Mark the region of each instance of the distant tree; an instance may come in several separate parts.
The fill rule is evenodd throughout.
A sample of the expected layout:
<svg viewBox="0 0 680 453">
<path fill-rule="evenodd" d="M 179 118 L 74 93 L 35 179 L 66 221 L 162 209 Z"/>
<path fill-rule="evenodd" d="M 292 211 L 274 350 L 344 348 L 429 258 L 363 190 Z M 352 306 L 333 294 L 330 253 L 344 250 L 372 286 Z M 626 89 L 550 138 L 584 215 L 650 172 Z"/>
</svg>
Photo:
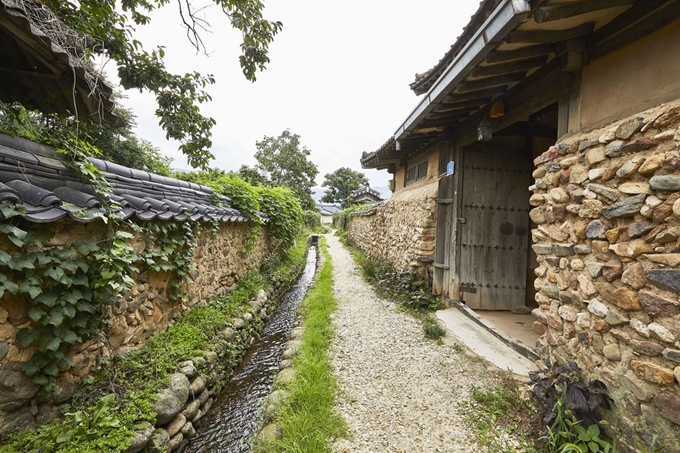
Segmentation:
<svg viewBox="0 0 680 453">
<path fill-rule="evenodd" d="M 149 142 L 139 138 L 134 134 L 135 118 L 130 109 L 118 107 L 113 111 L 122 121 L 123 125 L 115 128 L 105 124 L 90 124 L 77 121 L 73 118 L 61 118 L 54 114 L 45 114 L 28 110 L 16 103 L 12 104 L 0 103 L 0 132 L 24 138 L 59 148 L 76 135 L 80 137 L 88 144 L 96 148 L 95 157 L 114 162 L 129 167 L 167 176 L 170 170 L 171 158 L 162 155 L 159 150 Z"/>
<path fill-rule="evenodd" d="M 249 183 L 254 186 L 263 185 L 263 186 L 268 185 L 268 181 L 266 177 L 260 173 L 257 169 L 244 164 L 240 167 L 238 171 L 238 175 L 243 179 Z"/>
<path fill-rule="evenodd" d="M 313 209 L 315 205 L 311 189 L 315 183 L 315 179 L 318 174 L 318 168 L 314 163 L 308 160 L 310 153 L 308 149 L 300 144 L 300 136 L 285 129 L 278 137 L 264 136 L 263 140 L 256 142 L 257 151 L 255 155 L 257 163 L 255 167 L 256 172 L 264 178 L 269 186 L 282 186 L 290 188 L 297 197 L 303 209 Z"/>
<path fill-rule="evenodd" d="M 346 167 L 341 167 L 332 173 L 326 174 L 322 187 L 327 187 L 321 200 L 322 202 L 333 203 L 338 203 L 346 208 L 351 202 L 350 198 L 352 191 L 356 190 L 368 184 L 368 180 L 364 174 Z"/>
</svg>

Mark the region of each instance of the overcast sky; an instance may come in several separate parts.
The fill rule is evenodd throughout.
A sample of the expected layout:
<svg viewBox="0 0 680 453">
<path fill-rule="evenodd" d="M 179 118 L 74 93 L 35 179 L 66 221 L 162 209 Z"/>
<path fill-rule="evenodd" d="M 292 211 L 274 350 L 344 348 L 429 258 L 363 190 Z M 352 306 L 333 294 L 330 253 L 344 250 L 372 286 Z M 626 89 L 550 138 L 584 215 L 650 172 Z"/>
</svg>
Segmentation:
<svg viewBox="0 0 680 453">
<path fill-rule="evenodd" d="M 276 136 L 286 129 L 301 136 L 301 143 L 311 151 L 310 159 L 319 167 L 318 186 L 322 183 L 324 175 L 344 166 L 364 172 L 373 186 L 385 186 L 390 176 L 386 171 L 362 170 L 359 161 L 362 151 L 375 151 L 389 138 L 417 104 L 418 98 L 408 87 L 416 72 L 423 72 L 436 64 L 455 40 L 479 5 L 479 0 L 265 0 L 265 17 L 283 22 L 283 28 L 270 46 L 270 64 L 254 84 L 245 80 L 238 63 L 240 34 L 231 29 L 228 19 L 216 8 L 209 9 L 207 17 L 212 26 L 212 34 L 203 34 L 210 55 L 197 54 L 181 28 L 175 2 L 155 14 L 150 25 L 139 28 L 136 37 L 149 49 L 158 44 L 166 47 L 166 65 L 170 71 L 181 73 L 195 71 L 216 76 L 216 84 L 209 88 L 213 101 L 203 106 L 203 112 L 218 121 L 213 133 L 214 167 L 235 171 L 243 164 L 254 165 L 255 142 L 266 136 Z M 153 96 L 130 91 L 124 105 L 133 109 L 138 118 L 137 135 L 150 141 L 173 159 L 174 168 L 189 168 L 176 143 L 168 142 L 154 115 L 156 104 Z"/>
</svg>

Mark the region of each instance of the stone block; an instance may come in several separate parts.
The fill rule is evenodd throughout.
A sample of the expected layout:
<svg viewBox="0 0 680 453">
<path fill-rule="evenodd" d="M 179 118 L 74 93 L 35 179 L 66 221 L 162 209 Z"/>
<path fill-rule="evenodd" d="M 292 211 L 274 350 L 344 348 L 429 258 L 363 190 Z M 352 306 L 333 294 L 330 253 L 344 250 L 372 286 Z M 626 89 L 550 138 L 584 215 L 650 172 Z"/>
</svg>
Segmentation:
<svg viewBox="0 0 680 453">
<path fill-rule="evenodd" d="M 571 244 L 555 244 L 552 246 L 553 252 L 554 254 L 559 257 L 566 257 L 574 255 L 574 246 Z"/>
<path fill-rule="evenodd" d="M 617 170 L 616 175 L 619 178 L 629 178 L 637 173 L 637 171 L 644 162 L 645 158 L 641 156 L 637 156 L 632 158 L 627 161 Z"/>
<path fill-rule="evenodd" d="M 645 201 L 646 196 L 643 194 L 638 195 L 626 198 L 606 207 L 601 210 L 602 215 L 609 219 L 632 216 L 639 212 Z"/>
<path fill-rule="evenodd" d="M 621 276 L 623 272 L 623 266 L 619 258 L 612 258 L 607 262 L 603 265 L 602 274 L 605 279 L 609 282 L 613 282 Z"/>
<path fill-rule="evenodd" d="M 625 144 L 619 150 L 620 154 L 624 154 L 635 153 L 649 149 L 659 144 L 653 140 L 646 138 L 642 138 Z"/>
<path fill-rule="evenodd" d="M 621 353 L 618 344 L 613 344 L 605 345 L 603 349 L 603 354 L 608 360 L 617 362 L 621 361 Z"/>
<path fill-rule="evenodd" d="M 605 318 L 605 320 L 609 325 L 613 326 L 617 326 L 626 324 L 629 322 L 629 318 L 618 310 L 614 309 L 610 309 Z"/>
<path fill-rule="evenodd" d="M 640 291 L 638 294 L 639 301 L 645 312 L 654 317 L 660 317 L 669 318 L 680 314 L 680 303 L 674 300 L 668 299 L 648 291 Z"/>
<path fill-rule="evenodd" d="M 602 167 L 604 168 L 597 168 L 589 170 L 588 175 L 589 180 L 593 181 L 598 179 L 603 175 L 606 170 L 606 168 Z"/>
<path fill-rule="evenodd" d="M 674 253 L 670 254 L 654 254 L 644 255 L 645 258 L 654 263 L 663 265 L 671 267 L 676 267 L 680 266 L 680 253 Z"/>
<path fill-rule="evenodd" d="M 32 397 L 36 395 L 39 389 L 31 381 L 21 370 L 22 362 L 13 361 L 5 363 L 0 366 L 0 410 L 8 412 L 15 410 L 25 405 Z"/>
<path fill-rule="evenodd" d="M 674 349 L 665 348 L 662 352 L 663 357 L 671 361 L 680 363 L 680 350 Z"/>
<path fill-rule="evenodd" d="M 579 217 L 596 219 L 600 217 L 602 211 L 603 205 L 602 201 L 596 200 L 584 200 L 579 211 Z"/>
<path fill-rule="evenodd" d="M 664 154 L 659 153 L 655 153 L 648 157 L 638 170 L 638 173 L 646 175 L 653 173 L 660 168 L 665 157 Z"/>
<path fill-rule="evenodd" d="M 630 344 L 633 348 L 634 351 L 640 354 L 652 357 L 657 357 L 661 355 L 665 347 L 658 343 L 651 341 L 631 340 Z"/>
<path fill-rule="evenodd" d="M 676 338 L 670 330 L 658 323 L 654 322 L 647 326 L 651 334 L 655 337 L 664 342 L 673 344 L 676 340 Z"/>
<path fill-rule="evenodd" d="M 651 190 L 666 191 L 680 191 L 680 175 L 658 175 L 652 177 L 649 182 Z"/>
<path fill-rule="evenodd" d="M 648 382 L 660 385 L 668 385 L 673 383 L 675 378 L 673 370 L 648 362 L 637 360 L 631 360 L 630 365 L 636 376 Z"/>
<path fill-rule="evenodd" d="M 602 318 L 606 317 L 609 311 L 608 307 L 597 299 L 591 299 L 588 303 L 588 311 L 594 315 Z"/>
<path fill-rule="evenodd" d="M 605 157 L 618 157 L 622 155 L 622 151 L 621 150 L 625 143 L 624 141 L 620 140 L 616 140 L 608 143 L 605 148 Z"/>
<path fill-rule="evenodd" d="M 631 138 L 634 134 L 640 131 L 644 124 L 644 119 L 640 117 L 636 117 L 628 120 L 620 124 L 617 128 L 615 132 L 615 137 L 621 140 L 627 140 Z"/>
<path fill-rule="evenodd" d="M 619 191 L 623 193 L 628 195 L 647 194 L 652 193 L 648 183 L 640 182 L 626 182 L 628 183 L 621 184 L 618 188 Z"/>
<path fill-rule="evenodd" d="M 637 293 L 625 287 L 616 288 L 609 283 L 603 282 L 596 282 L 595 286 L 600 296 L 604 301 L 617 306 L 626 311 L 638 311 L 642 309 L 638 299 Z"/>
<path fill-rule="evenodd" d="M 627 242 L 621 242 L 610 246 L 609 249 L 613 251 L 618 257 L 635 259 L 644 254 L 653 252 L 654 250 L 652 246 L 643 239 L 634 239 Z"/>
<path fill-rule="evenodd" d="M 680 397 L 676 393 L 667 391 L 657 394 L 652 401 L 652 405 L 657 409 L 662 416 L 676 425 L 680 425 Z"/>
<path fill-rule="evenodd" d="M 611 227 L 611 223 L 607 222 L 600 219 L 595 219 L 590 222 L 587 226 L 585 230 L 585 234 L 587 238 L 592 239 L 605 239 L 605 234 Z"/>
<path fill-rule="evenodd" d="M 646 278 L 652 283 L 658 287 L 680 294 L 680 270 L 653 269 L 646 272 Z"/>
<path fill-rule="evenodd" d="M 645 221 L 639 222 L 634 222 L 628 225 L 628 230 L 627 228 L 628 235 L 631 239 L 635 239 L 640 237 L 646 234 L 655 228 L 655 224 Z"/>
</svg>

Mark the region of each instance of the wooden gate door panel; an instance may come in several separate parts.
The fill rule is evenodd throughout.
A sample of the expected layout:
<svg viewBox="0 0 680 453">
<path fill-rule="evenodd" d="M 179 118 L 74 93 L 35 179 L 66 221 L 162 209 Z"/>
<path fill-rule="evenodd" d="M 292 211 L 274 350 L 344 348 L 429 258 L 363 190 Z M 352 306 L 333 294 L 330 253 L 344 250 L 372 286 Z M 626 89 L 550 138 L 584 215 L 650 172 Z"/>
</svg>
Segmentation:
<svg viewBox="0 0 680 453">
<path fill-rule="evenodd" d="M 461 210 L 459 252 L 459 289 L 462 300 L 473 309 L 494 310 L 506 310 L 525 304 L 527 255 L 528 251 L 529 213 L 530 157 L 522 150 L 514 151 L 490 147 L 464 149 L 464 157 Z"/>
</svg>

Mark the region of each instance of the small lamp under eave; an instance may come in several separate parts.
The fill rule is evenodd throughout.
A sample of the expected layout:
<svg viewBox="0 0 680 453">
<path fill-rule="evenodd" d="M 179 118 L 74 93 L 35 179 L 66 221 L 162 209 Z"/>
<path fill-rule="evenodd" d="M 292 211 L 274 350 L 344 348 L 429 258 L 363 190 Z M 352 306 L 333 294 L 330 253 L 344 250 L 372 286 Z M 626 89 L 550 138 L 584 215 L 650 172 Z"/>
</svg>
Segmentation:
<svg viewBox="0 0 680 453">
<path fill-rule="evenodd" d="M 502 100 L 497 100 L 499 101 L 494 102 L 491 107 L 489 113 L 489 118 L 493 119 L 497 119 L 503 117 L 505 112 L 505 108 L 504 103 Z"/>
<path fill-rule="evenodd" d="M 477 130 L 477 137 L 478 141 L 490 141 L 492 138 L 493 130 L 493 126 L 491 122 L 486 118 L 479 124 Z"/>
</svg>

